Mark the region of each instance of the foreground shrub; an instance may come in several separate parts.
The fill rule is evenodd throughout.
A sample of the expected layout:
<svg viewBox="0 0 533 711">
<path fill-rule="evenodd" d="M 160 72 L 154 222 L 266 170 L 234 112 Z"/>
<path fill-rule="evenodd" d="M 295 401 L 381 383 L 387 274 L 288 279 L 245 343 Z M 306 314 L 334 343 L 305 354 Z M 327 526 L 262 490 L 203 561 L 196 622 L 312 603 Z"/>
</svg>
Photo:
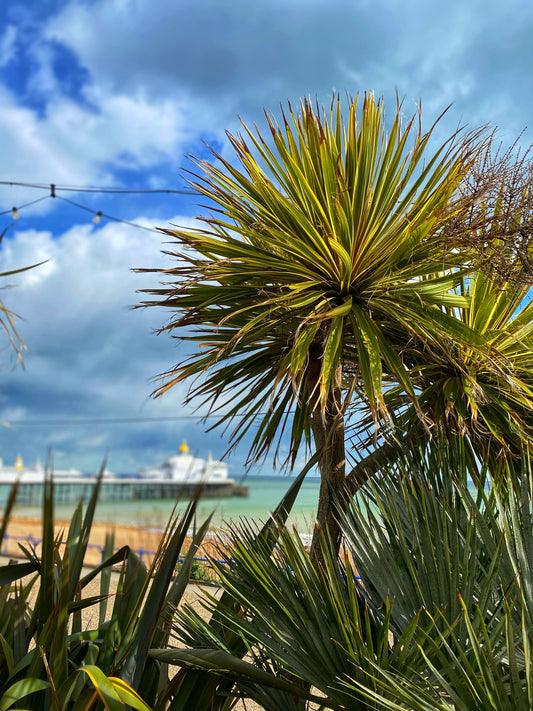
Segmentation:
<svg viewBox="0 0 533 711">
<path fill-rule="evenodd" d="M 527 459 L 519 474 L 508 469 L 505 487 L 499 471 L 500 488 L 469 490 L 462 454 L 442 447 L 437 453 L 406 452 L 396 468 L 368 487 L 339 519 L 345 539 L 346 555 L 341 564 L 322 535 L 323 568 L 313 566 L 301 541 L 285 527 L 275 548 L 259 542 L 252 525 L 234 526 L 229 535 L 231 550 L 223 563 L 212 562 L 227 596 L 223 603 L 206 594 L 205 606 L 216 614 L 220 624 L 216 630 L 190 608 L 181 613 L 174 628 L 174 637 L 187 647 L 152 652 L 154 658 L 199 669 L 215 670 L 226 682 L 232 694 L 250 696 L 270 711 L 303 708 L 308 701 L 333 709 L 397 709 L 454 711 L 532 709 L 533 671 L 531 660 L 533 597 L 533 476 Z M 227 641 L 237 637 L 249 655 L 247 661 L 235 655 Z M 490 473 L 480 470 L 480 480 Z"/>
<path fill-rule="evenodd" d="M 82 569 L 103 472 L 104 465 L 84 515 L 81 504 L 75 510 L 63 549 L 60 537 L 54 538 L 53 480 L 49 478 L 44 486 L 42 552 L 22 546 L 27 562 L 0 566 L 0 711 L 22 705 L 35 711 L 73 711 L 104 707 L 113 711 L 131 707 L 140 711 L 200 708 L 204 698 L 210 709 L 215 708 L 208 699 L 214 696 L 225 699 L 224 684 L 218 676 L 193 672 L 184 667 L 171 677 L 167 664 L 148 653 L 150 647 L 161 649 L 167 647 L 175 612 L 191 576 L 195 555 L 209 525 L 210 518 L 195 533 L 185 555 L 181 555 L 185 538 L 194 521 L 197 499 L 192 500 L 181 518 L 171 517 L 151 566 L 147 568 L 128 546 L 114 553 L 112 537 L 108 537 L 101 565 L 83 576 Z M 285 520 L 305 475 L 316 461 L 312 459 L 284 497 L 273 517 L 258 535 L 258 542 L 267 542 L 272 550 L 276 540 L 276 527 Z M 108 610 L 110 568 L 120 564 L 120 576 L 112 607 Z M 94 607 L 97 625 L 82 630 L 81 610 Z M 99 595 L 82 598 L 83 589 L 96 578 L 100 579 Z M 0 531 L 3 537 L 16 496 L 15 488 L 6 507 Z M 29 605 L 30 592 L 35 585 L 39 588 L 34 608 Z M 241 641 L 235 638 L 234 653 L 246 654 Z M 215 630 L 220 624 L 216 613 L 210 621 Z M 29 583 L 21 580 L 31 574 Z M 229 604 L 226 595 L 220 602 Z"/>
<path fill-rule="evenodd" d="M 43 511 L 42 549 L 39 556 L 34 548 L 21 546 L 28 562 L 0 566 L 0 707 L 2 711 L 20 703 L 35 711 L 86 709 L 102 704 L 108 709 L 136 708 L 144 711 L 159 704 L 158 697 L 169 683 L 168 667 L 147 656 L 150 646 L 163 646 L 167 643 L 173 611 L 179 602 L 189 579 L 193 558 L 209 524 L 209 518 L 195 534 L 177 576 L 173 577 L 186 535 L 193 522 L 197 500 L 192 501 L 181 519 L 171 517 L 151 567 L 147 568 L 127 545 L 115 553 L 111 536 L 107 538 L 102 565 L 83 575 L 83 565 L 104 467 L 102 471 L 84 516 L 81 503 L 73 515 L 64 547 L 61 542 L 62 536 L 54 537 L 53 479 L 49 477 L 45 485 Z M 120 576 L 112 607 L 108 611 L 110 568 L 120 564 Z M 83 590 L 96 577 L 101 578 L 99 595 L 83 598 Z M 81 612 L 88 608 L 94 608 L 95 625 L 83 630 Z M 7 507 L 2 525 L 3 534 L 15 498 L 16 490 Z M 32 608 L 28 601 L 33 586 L 39 587 L 35 604 Z M 27 575 L 32 575 L 28 583 L 21 580 Z"/>
</svg>

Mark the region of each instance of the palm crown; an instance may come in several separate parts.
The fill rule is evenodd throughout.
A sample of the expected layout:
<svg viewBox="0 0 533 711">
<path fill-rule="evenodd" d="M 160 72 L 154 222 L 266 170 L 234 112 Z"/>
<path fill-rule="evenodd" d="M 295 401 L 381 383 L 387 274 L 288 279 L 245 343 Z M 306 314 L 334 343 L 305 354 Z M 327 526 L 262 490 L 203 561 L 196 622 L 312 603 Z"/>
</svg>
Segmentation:
<svg viewBox="0 0 533 711">
<path fill-rule="evenodd" d="M 412 344 L 404 350 L 404 362 L 409 364 L 412 379 L 416 384 L 419 404 L 429 419 L 443 434 L 467 436 L 480 456 L 487 456 L 489 443 L 497 443 L 497 449 L 518 451 L 520 441 L 532 441 L 531 412 L 533 401 L 531 374 L 533 367 L 533 304 L 528 298 L 529 286 L 515 283 L 496 283 L 481 272 L 475 272 L 462 279 L 458 290 L 468 298 L 468 307 L 451 311 L 459 322 L 473 329 L 484 338 L 489 349 L 489 356 L 482 355 L 466 345 L 443 338 L 441 342 L 428 347 L 421 344 Z M 387 405 L 401 415 L 404 427 L 414 426 L 417 415 L 397 387 L 388 390 L 386 395 Z"/>
<path fill-rule="evenodd" d="M 461 275 L 452 269 L 458 254 L 444 253 L 435 235 L 440 220 L 453 209 L 453 197 L 475 142 L 472 134 L 458 143 L 453 137 L 423 162 L 431 131 L 423 135 L 416 115 L 402 127 L 400 105 L 387 135 L 382 104 L 368 94 L 358 115 L 357 98 L 349 102 L 347 121 L 343 121 L 339 98 L 334 99 L 328 116 L 304 100 L 298 114 L 283 112 L 283 128 L 270 115 L 266 115 L 274 146 L 270 148 L 261 134 L 244 126 L 244 136 L 228 136 L 240 163 L 237 167 L 217 155 L 217 164 L 196 160 L 199 171 L 191 180 L 192 188 L 211 202 L 211 214 L 201 218 L 204 228 L 166 230 L 185 250 L 175 254 L 181 264 L 165 273 L 173 282 L 151 292 L 160 298 L 151 304 L 165 305 L 178 313 L 165 328 L 190 327 L 180 339 L 199 342 L 203 348 L 164 374 L 157 395 L 190 376 L 203 376 L 192 392 L 220 411 L 219 421 L 227 422 L 238 413 L 242 415 L 232 435 L 238 440 L 259 417 L 251 451 L 252 457 L 263 455 L 286 425 L 292 411 L 291 453 L 294 457 L 303 436 L 309 439 L 310 414 L 341 416 L 355 392 L 365 398 L 375 421 L 389 412 L 382 387 L 384 370 L 398 383 L 421 417 L 413 381 L 394 342 L 386 338 L 391 324 L 421 342 L 438 342 L 444 333 L 476 350 L 484 345 L 468 325 L 459 323 L 445 309 L 467 305 L 466 297 L 452 290 Z"/>
</svg>

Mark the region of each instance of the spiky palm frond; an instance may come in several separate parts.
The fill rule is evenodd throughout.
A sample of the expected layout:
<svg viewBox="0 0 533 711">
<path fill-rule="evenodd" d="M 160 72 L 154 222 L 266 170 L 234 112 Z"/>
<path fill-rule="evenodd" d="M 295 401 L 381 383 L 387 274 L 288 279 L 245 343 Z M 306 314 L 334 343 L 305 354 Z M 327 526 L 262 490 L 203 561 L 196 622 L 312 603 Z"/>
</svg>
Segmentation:
<svg viewBox="0 0 533 711">
<path fill-rule="evenodd" d="M 16 322 L 19 317 L 15 312 L 11 310 L 0 299 L 0 330 L 2 330 L 7 338 L 11 350 L 15 355 L 19 364 L 23 365 L 23 359 L 22 354 L 27 349 L 17 330 Z M 42 264 L 42 262 L 30 266 L 0 273 L 0 279 L 32 269 Z M 9 227 L 8 225 L 0 234 L 0 243 L 1 243 Z"/>
<path fill-rule="evenodd" d="M 465 595 L 459 585 L 459 615 L 455 617 L 446 606 L 429 615 L 431 622 L 418 639 L 420 651 L 428 666 L 428 675 L 441 690 L 441 697 L 438 703 L 426 705 L 420 701 L 418 685 L 410 680 L 402 680 L 377 670 L 388 695 L 395 688 L 397 703 L 414 711 L 444 708 L 441 703 L 448 698 L 447 708 L 463 711 L 482 709 L 489 711 L 528 711 L 533 705 L 533 664 L 531 654 L 533 638 L 533 473 L 529 456 L 524 453 L 519 467 L 505 467 L 507 474 L 492 475 L 493 485 L 490 517 L 486 517 L 487 509 L 480 511 L 479 521 L 487 523 L 491 538 L 500 537 L 503 548 L 496 564 L 490 566 L 485 583 L 493 587 L 492 599 L 474 594 Z M 441 569 L 447 575 L 455 563 L 451 560 L 442 561 Z M 435 551 L 439 542 L 438 534 L 433 538 Z M 480 538 L 480 546 L 485 547 L 486 535 Z M 490 553 L 490 547 L 483 552 Z"/>
<path fill-rule="evenodd" d="M 412 338 L 403 342 L 402 357 L 417 391 L 418 403 L 430 425 L 431 434 L 447 437 L 449 441 L 458 436 L 466 440 L 477 457 L 510 455 L 520 458 L 521 447 L 533 444 L 533 378 L 533 303 L 530 298 L 528 286 L 514 283 L 497 283 L 480 271 L 461 278 L 457 291 L 468 300 L 468 306 L 451 308 L 448 315 L 475 332 L 487 342 L 487 352 L 482 352 L 443 334 L 440 342 L 429 343 Z M 385 400 L 393 416 L 395 432 L 416 434 L 413 441 L 424 438 L 419 422 L 419 414 L 399 387 L 395 384 L 385 392 Z M 368 446 L 373 438 L 371 417 L 366 412 L 354 428 L 356 440 Z M 383 448 L 383 455 L 393 459 L 401 449 L 399 442 L 394 443 L 394 430 Z M 360 473 L 367 464 L 363 459 L 348 476 L 348 484 L 361 480 Z M 396 331 L 390 338 L 405 339 L 405 332 Z M 380 462 L 380 456 L 373 453 L 374 464 Z"/>
<path fill-rule="evenodd" d="M 239 687 L 270 711 L 277 707 L 270 704 L 265 688 L 278 688 L 289 699 L 306 693 L 297 681 L 310 682 L 315 689 L 308 697 L 326 708 L 342 709 L 349 708 L 374 709 L 382 706 L 367 705 L 364 693 L 354 691 L 351 682 L 372 686 L 369 675 L 376 661 L 384 668 L 411 674 L 409 663 L 413 628 L 409 629 L 390 646 L 390 604 L 378 624 L 361 601 L 360 583 L 350 565 L 339 567 L 326 542 L 322 539 L 325 570 L 318 570 L 310 561 L 308 552 L 293 531 L 282 529 L 276 551 L 254 545 L 256 534 L 252 526 L 242 523 L 229 533 L 230 555 L 226 546 L 225 563 L 215 563 L 224 588 L 240 604 L 221 606 L 213 599 L 206 607 L 216 607 L 223 630 L 230 630 L 242 639 L 248 651 L 248 666 L 237 670 L 236 661 L 224 646 L 224 637 L 205 624 L 201 616 L 190 607 L 181 613 L 176 623 L 176 635 L 190 647 L 153 652 L 155 658 L 198 668 L 207 662 L 213 671 L 233 675 Z M 223 562 L 224 553 L 222 549 L 217 555 Z M 293 685 L 281 686 L 290 679 Z"/>
<path fill-rule="evenodd" d="M 461 292 L 471 299 L 468 309 L 457 309 L 457 316 L 461 321 L 481 334 L 487 341 L 492 351 L 487 358 L 460 344 L 447 344 L 444 338 L 440 349 L 433 349 L 427 354 L 425 364 L 419 359 L 421 396 L 434 412 L 433 420 L 443 427 L 449 426 L 458 433 L 466 433 L 478 444 L 485 438 L 496 440 L 500 446 L 517 450 L 520 442 L 529 440 L 533 434 L 530 412 L 533 404 L 533 394 L 531 374 L 533 366 L 533 305 L 529 299 L 526 287 L 511 283 L 497 285 L 480 272 L 469 276 L 461 285 Z"/>
<path fill-rule="evenodd" d="M 432 238 L 441 219 L 452 211 L 452 197 L 475 147 L 477 135 L 458 140 L 455 136 L 431 153 L 427 151 L 432 132 L 423 133 L 415 115 L 402 126 L 400 105 L 387 133 L 382 103 L 367 94 L 359 112 L 356 98 L 349 101 L 346 122 L 342 116 L 340 100 L 335 97 L 328 116 L 304 100 L 297 115 L 289 106 L 280 126 L 270 114 L 266 116 L 272 144 L 243 124 L 244 135 L 229 136 L 239 166 L 215 154 L 216 162 L 196 161 L 199 172 L 191 177 L 192 188 L 207 200 L 212 214 L 200 218 L 205 228 L 165 230 L 179 245 L 173 253 L 180 265 L 163 272 L 167 285 L 148 291 L 159 298 L 147 304 L 165 306 L 173 312 L 166 329 L 181 340 L 198 344 L 202 348 L 164 374 L 156 396 L 185 379 L 196 378 L 189 397 L 208 403 L 224 424 L 241 415 L 232 437 L 238 441 L 258 417 L 251 457 L 262 456 L 285 428 L 291 426 L 291 454 L 293 458 L 303 437 L 309 439 L 310 413 L 332 409 L 343 413 L 356 391 L 364 393 L 374 418 L 387 417 L 388 407 L 383 391 L 384 371 L 389 372 L 418 411 L 416 389 L 404 366 L 401 352 L 387 338 L 381 323 L 389 321 L 421 341 L 433 343 L 446 336 L 480 350 L 484 346 L 473 330 L 449 317 L 440 307 L 465 305 L 465 297 L 453 292 L 458 275 L 441 271 L 458 263 L 455 252 L 443 256 L 440 244 Z M 292 426 L 287 413 L 293 409 Z"/>
<path fill-rule="evenodd" d="M 468 489 L 468 478 L 471 470 L 467 452 L 460 441 L 451 446 L 442 437 L 430 448 L 409 448 L 405 446 L 395 462 L 387 466 L 383 476 L 368 482 L 342 515 L 342 526 L 347 546 L 352 555 L 363 584 L 363 596 L 374 610 L 386 598 L 394 601 L 391 626 L 397 635 L 422 608 L 432 613 L 438 609 L 457 626 L 456 633 L 459 638 L 468 639 L 467 631 L 457 622 L 462 616 L 460 599 L 478 602 L 487 612 L 496 613 L 492 609 L 500 589 L 509 590 L 515 578 L 511 563 L 502 541 L 500 519 L 494 494 L 484 490 L 483 484 L 489 480 L 490 474 L 486 464 L 481 465 L 476 474 L 479 485 L 476 493 Z"/>
<path fill-rule="evenodd" d="M 385 477 L 364 487 L 349 513 L 340 514 L 348 552 L 345 566 L 341 566 L 324 541 L 324 567 L 319 573 L 294 533 L 283 529 L 276 550 L 252 547 L 254 536 L 246 525 L 233 528 L 225 565 L 217 564 L 222 584 L 240 604 L 217 608 L 223 631 L 218 633 L 191 610 L 181 615 L 176 632 L 191 647 L 153 653 L 157 658 L 198 668 L 208 668 L 233 680 L 242 691 L 274 711 L 265 687 L 294 698 L 302 691 L 299 679 L 321 692 L 324 708 L 429 711 L 505 711 L 530 709 L 533 696 L 531 579 L 533 568 L 533 483 L 529 461 L 524 456 L 522 471 L 509 470 L 508 486 L 503 485 L 504 476 L 498 475 L 491 493 L 482 490 L 474 497 L 465 486 L 468 467 L 460 449 L 450 453 L 442 443 L 439 460 L 434 454 L 421 464 L 417 453 L 408 452 Z M 235 660 L 224 646 L 224 632 L 238 634 L 250 652 L 247 665 Z M 354 566 L 362 579 L 354 576 Z"/>
</svg>

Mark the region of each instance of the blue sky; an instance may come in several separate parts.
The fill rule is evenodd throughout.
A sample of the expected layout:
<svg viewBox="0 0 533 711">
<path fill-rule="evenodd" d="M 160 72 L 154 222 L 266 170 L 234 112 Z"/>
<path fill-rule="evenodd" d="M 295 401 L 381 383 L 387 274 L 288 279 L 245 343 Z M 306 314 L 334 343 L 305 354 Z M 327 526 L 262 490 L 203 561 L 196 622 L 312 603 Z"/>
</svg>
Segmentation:
<svg viewBox="0 0 533 711">
<path fill-rule="evenodd" d="M 424 2 L 420 0 L 187 0 L 5 0 L 0 6 L 0 181 L 10 182 L 180 190 L 186 186 L 180 169 L 187 165 L 186 154 L 205 155 L 204 141 L 230 156 L 224 131 L 238 129 L 238 117 L 261 124 L 264 107 L 276 111 L 282 102 L 310 95 L 326 103 L 332 91 L 373 91 L 392 103 L 397 90 L 410 114 L 420 99 L 427 127 L 451 103 L 440 130 L 445 135 L 460 125 L 498 127 L 501 140 L 508 145 L 525 129 L 521 142 L 532 143 L 533 89 L 533 11 L 529 0 Z M 221 457 L 229 442 L 220 431 L 209 433 L 182 407 L 183 389 L 153 401 L 151 379 L 184 356 L 177 343 L 152 332 L 165 321 L 162 311 L 130 310 L 140 300 L 139 289 L 158 285 L 155 275 L 136 275 L 131 268 L 167 266 L 162 235 L 104 219 L 94 226 L 91 213 L 50 198 L 20 211 L 21 218 L 12 225 L 10 210 L 51 192 L 0 184 L 0 230 L 11 225 L 0 247 L 0 272 L 48 259 L 35 270 L 2 281 L 4 304 L 21 315 L 20 332 L 28 348 L 25 370 L 14 366 L 5 339 L 0 346 L 0 422 L 0 453 L 7 463 L 20 453 L 29 464 L 52 447 L 56 465 L 95 469 L 106 451 L 114 471 L 133 471 L 166 458 L 186 436 L 195 452 Z M 199 209 L 189 195 L 57 193 L 88 208 L 149 227 L 191 224 Z M 190 418 L 169 422 L 75 424 L 82 420 L 178 417 Z M 245 444 L 228 459 L 233 475 L 242 474 Z M 72 421 L 68 424 L 46 424 L 51 420 Z"/>
</svg>

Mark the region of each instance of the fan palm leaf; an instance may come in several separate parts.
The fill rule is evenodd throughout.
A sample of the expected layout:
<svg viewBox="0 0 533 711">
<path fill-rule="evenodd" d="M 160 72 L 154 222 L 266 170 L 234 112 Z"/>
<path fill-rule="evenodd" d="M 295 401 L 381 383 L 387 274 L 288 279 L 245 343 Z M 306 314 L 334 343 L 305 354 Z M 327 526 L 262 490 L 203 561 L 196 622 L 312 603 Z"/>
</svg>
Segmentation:
<svg viewBox="0 0 533 711">
<path fill-rule="evenodd" d="M 206 607 L 215 607 L 223 626 L 219 634 L 189 607 L 176 621 L 176 636 L 189 647 L 151 652 L 158 659 L 211 670 L 233 680 L 237 689 L 264 705 L 267 711 L 290 707 L 289 699 L 301 695 L 300 679 L 319 692 L 325 709 L 408 709 L 412 711 L 505 711 L 530 709 L 533 686 L 531 600 L 533 483 L 529 461 L 524 455 L 521 474 L 509 467 L 506 487 L 502 475 L 495 476 L 491 493 L 480 490 L 474 497 L 465 486 L 469 467 L 460 446 L 450 451 L 441 439 L 439 460 L 433 450 L 420 464 L 420 457 L 406 449 L 404 457 L 381 479 L 365 485 L 348 512 L 339 514 L 348 552 L 342 566 L 322 535 L 324 567 L 317 571 L 295 533 L 282 529 L 277 549 L 253 546 L 254 535 L 246 524 L 232 527 L 225 563 L 216 563 L 222 586 L 240 603 L 239 608 L 207 600 Z M 224 629 L 240 636 L 250 652 L 247 665 L 241 667 L 224 645 Z M 277 689 L 277 700 L 263 689 Z M 288 702 L 279 703 L 283 693 Z"/>
</svg>

